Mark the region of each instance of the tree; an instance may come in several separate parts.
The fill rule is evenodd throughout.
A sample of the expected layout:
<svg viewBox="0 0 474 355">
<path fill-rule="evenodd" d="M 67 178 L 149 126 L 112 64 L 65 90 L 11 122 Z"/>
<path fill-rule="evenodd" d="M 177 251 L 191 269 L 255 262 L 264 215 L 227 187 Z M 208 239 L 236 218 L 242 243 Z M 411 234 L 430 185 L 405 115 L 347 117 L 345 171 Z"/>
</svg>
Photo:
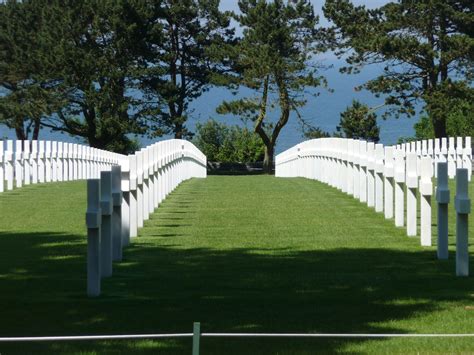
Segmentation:
<svg viewBox="0 0 474 355">
<path fill-rule="evenodd" d="M 427 104 L 425 108 L 432 121 L 436 137 L 446 136 L 446 112 L 433 110 L 429 103 L 442 92 L 446 96 L 454 95 L 441 88 L 464 81 L 471 82 L 474 74 L 474 39 L 473 35 L 474 19 L 474 3 L 469 0 L 401 0 L 397 2 L 391 2 L 377 9 L 367 9 L 363 6 L 354 6 L 349 0 L 326 0 L 324 11 L 325 16 L 336 24 L 332 30 L 334 35 L 332 45 L 336 44 L 340 55 L 347 54 L 348 66 L 341 70 L 348 73 L 358 73 L 364 64 L 382 64 L 384 68 L 383 74 L 361 86 L 378 95 L 382 94 L 386 95 L 385 102 L 395 108 L 396 114 L 406 114 L 410 116 L 415 114 L 414 104 L 421 99 Z"/>
<path fill-rule="evenodd" d="M 46 74 L 48 68 L 43 61 L 44 55 L 49 49 L 44 44 L 39 36 L 39 29 L 41 25 L 40 7 L 38 2 L 30 1 L 17 2 L 12 0 L 0 4 L 0 93 L 4 93 L 0 97 L 0 122 L 15 131 L 18 140 L 38 139 L 41 125 L 41 119 L 55 111 L 60 104 L 53 92 L 54 83 Z"/>
<path fill-rule="evenodd" d="M 262 160 L 264 153 L 264 146 L 260 138 L 254 132 L 250 131 L 245 127 L 233 126 L 229 126 L 211 119 L 203 124 L 197 124 L 197 131 L 194 139 L 194 143 L 206 156 L 209 161 L 251 163 Z"/>
<path fill-rule="evenodd" d="M 110 1 L 70 1 L 49 1 L 41 10 L 42 21 L 44 25 L 40 34 L 43 42 L 50 43 L 51 50 L 46 59 L 52 63 L 49 75 L 56 81 L 55 92 L 62 97 L 64 104 L 55 114 L 42 121 L 42 125 L 52 129 L 84 138 L 93 147 L 124 153 L 132 151 L 136 148 L 136 143 L 130 136 L 145 133 L 147 128 L 147 116 L 139 111 L 140 101 L 135 98 L 132 91 L 147 59 L 148 51 L 144 38 L 149 29 L 151 12 L 150 3 L 130 0 Z"/>
<path fill-rule="evenodd" d="M 143 109 L 153 112 L 159 124 L 157 132 L 173 133 L 176 138 L 184 138 L 192 135 L 185 126 L 189 112 L 189 104 L 208 90 L 211 85 L 220 82 L 219 78 L 226 73 L 225 48 L 233 35 L 233 29 L 229 28 L 230 20 L 229 14 L 219 12 L 219 0 L 186 0 L 180 1 L 164 0 L 156 4 L 154 23 L 160 27 L 160 34 L 151 31 L 147 37 L 148 44 L 153 51 L 153 56 L 149 63 L 149 68 L 142 78 L 140 88 L 144 91 L 146 104 Z"/>
<path fill-rule="evenodd" d="M 377 116 L 367 105 L 363 104 L 356 100 L 353 100 L 352 105 L 347 107 L 345 111 L 341 113 L 341 118 L 337 131 L 343 133 L 345 138 L 361 139 L 371 141 L 376 143 L 380 140 L 379 135 L 380 130 L 377 124 Z"/>
<path fill-rule="evenodd" d="M 304 132 L 304 137 L 308 139 L 315 139 L 322 138 L 326 138 L 331 136 L 331 134 L 325 131 L 318 127 L 313 127 L 308 130 Z"/>
<path fill-rule="evenodd" d="M 240 0 L 238 3 L 241 14 L 234 16 L 243 29 L 243 37 L 235 48 L 235 61 L 233 67 L 237 74 L 238 84 L 252 89 L 256 95 L 229 102 L 223 102 L 216 111 L 221 114 L 231 113 L 253 121 L 256 133 L 260 136 L 265 146 L 264 169 L 269 174 L 272 170 L 274 150 L 279 134 L 290 118 L 290 114 L 306 103 L 303 90 L 308 87 L 315 87 L 325 83 L 323 78 L 317 75 L 317 69 L 312 59 L 315 52 L 323 49 L 318 46 L 322 32 L 316 29 L 318 19 L 309 0 L 296 0 L 292 1 Z M 271 105 L 274 97 L 279 109 L 279 118 L 275 123 L 270 121 L 267 112 Z"/>
</svg>

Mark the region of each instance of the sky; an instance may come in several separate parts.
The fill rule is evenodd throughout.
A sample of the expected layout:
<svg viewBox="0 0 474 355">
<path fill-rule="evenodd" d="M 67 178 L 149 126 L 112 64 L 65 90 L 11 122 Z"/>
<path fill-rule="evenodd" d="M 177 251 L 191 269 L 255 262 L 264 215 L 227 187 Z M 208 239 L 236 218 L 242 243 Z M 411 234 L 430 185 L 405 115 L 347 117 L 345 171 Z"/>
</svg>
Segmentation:
<svg viewBox="0 0 474 355">
<path fill-rule="evenodd" d="M 374 8 L 379 7 L 389 2 L 389 0 L 352 0 L 352 3 L 356 5 L 363 5 L 369 8 Z M 324 26 L 328 25 L 328 21 L 324 18 L 322 10 L 325 0 L 311 0 L 312 5 L 313 4 L 315 11 L 320 17 L 320 25 Z M 220 8 L 223 10 L 234 11 L 238 11 L 238 0 L 221 0 Z"/>
<path fill-rule="evenodd" d="M 327 77 L 330 89 L 334 89 L 334 94 L 323 90 L 318 98 L 309 99 L 307 104 L 301 111 L 306 121 L 329 132 L 334 132 L 339 122 L 340 112 L 350 105 L 353 99 L 357 99 L 371 107 L 379 106 L 383 100 L 364 90 L 357 92 L 353 88 L 375 77 L 381 73 L 381 67 L 373 66 L 368 66 L 358 75 L 345 75 L 339 73 L 338 68 L 345 63 L 342 59 L 337 59 L 332 53 L 324 53 L 317 57 L 322 63 L 330 68 L 326 71 L 321 73 Z M 227 124 L 242 124 L 238 118 L 216 114 L 215 108 L 224 100 L 236 99 L 227 91 L 220 88 L 215 88 L 206 93 L 192 103 L 187 125 L 190 130 L 195 131 L 197 122 L 204 122 L 211 117 Z M 381 130 L 380 135 L 382 144 L 395 144 L 399 137 L 413 136 L 413 126 L 417 118 L 408 119 L 398 119 L 378 120 Z M 304 140 L 300 126 L 295 117 L 291 117 L 290 121 L 282 132 L 277 144 L 277 154 Z M 71 137 L 65 134 L 52 133 L 45 129 L 41 133 L 40 139 L 46 139 L 77 142 L 81 140 L 76 137 Z M 371 8 L 384 5 L 389 0 L 352 0 L 355 5 L 364 5 Z M 328 21 L 322 16 L 322 7 L 325 0 L 312 0 L 316 13 L 321 16 L 321 26 L 328 26 Z M 237 0 L 221 0 L 221 10 L 227 10 L 238 11 Z M 14 131 L 8 129 L 0 124 L 0 138 L 14 139 Z M 140 138 L 141 143 L 144 147 L 151 142 L 148 138 Z M 269 112 L 269 116 L 275 116 L 275 112 Z M 166 136 L 159 139 L 170 139 Z"/>
</svg>

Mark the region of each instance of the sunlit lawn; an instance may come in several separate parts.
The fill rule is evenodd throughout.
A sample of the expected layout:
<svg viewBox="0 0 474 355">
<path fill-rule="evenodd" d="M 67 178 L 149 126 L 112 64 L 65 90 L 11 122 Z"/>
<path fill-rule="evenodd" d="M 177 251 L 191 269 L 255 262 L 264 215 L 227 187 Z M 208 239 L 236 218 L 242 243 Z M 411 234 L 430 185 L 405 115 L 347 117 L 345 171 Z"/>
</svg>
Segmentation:
<svg viewBox="0 0 474 355">
<path fill-rule="evenodd" d="M 124 252 L 124 262 L 114 265 L 114 276 L 103 281 L 103 296 L 95 299 L 86 298 L 85 232 L 84 219 L 86 190 L 84 182 L 62 183 L 31 186 L 0 194 L 0 336 L 151 333 L 192 332 L 192 321 L 201 321 L 202 332 L 304 332 L 379 333 L 474 333 L 474 283 L 472 278 L 455 278 L 454 247 L 454 223 L 450 227 L 450 260 L 436 261 L 436 247 L 422 248 L 418 238 L 408 238 L 404 230 L 347 195 L 320 183 L 303 179 L 281 179 L 265 176 L 212 176 L 205 179 L 188 181 L 178 188 L 151 217 L 140 234 Z M 202 354 L 312 354 L 320 352 L 381 353 L 471 352 L 474 348 L 474 338 L 426 339 L 386 339 L 368 340 L 346 339 L 206 339 L 201 340 Z M 112 341 L 17 344 L 0 344 L 0 353 L 102 353 L 106 352 L 191 354 L 191 339 L 168 341 Z M 454 220 L 453 203 L 450 207 L 450 219 Z M 436 228 L 434 224 L 433 239 L 436 243 Z"/>
</svg>

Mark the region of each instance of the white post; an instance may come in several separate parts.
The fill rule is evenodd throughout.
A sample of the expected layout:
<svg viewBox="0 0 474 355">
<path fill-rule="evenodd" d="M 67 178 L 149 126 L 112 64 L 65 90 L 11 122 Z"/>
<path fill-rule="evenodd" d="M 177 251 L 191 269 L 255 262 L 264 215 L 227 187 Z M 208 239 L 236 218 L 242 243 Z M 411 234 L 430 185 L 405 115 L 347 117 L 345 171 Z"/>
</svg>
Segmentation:
<svg viewBox="0 0 474 355">
<path fill-rule="evenodd" d="M 46 144 L 45 155 L 45 181 L 47 182 L 51 182 L 52 178 L 52 167 L 51 158 L 52 150 L 51 141 L 46 141 L 45 144 Z"/>
<path fill-rule="evenodd" d="M 30 143 L 29 139 L 24 141 L 23 154 L 24 175 L 24 184 L 28 186 L 31 182 L 31 176 L 30 155 Z"/>
<path fill-rule="evenodd" d="M 54 182 L 58 181 L 57 174 L 58 167 L 57 166 L 57 143 L 56 141 L 52 141 L 51 144 L 52 149 L 51 150 L 51 180 Z"/>
<path fill-rule="evenodd" d="M 384 171 L 384 148 L 383 144 L 377 144 L 375 147 L 375 212 L 383 212 L 384 206 L 384 179 L 383 175 Z"/>
<path fill-rule="evenodd" d="M 130 178 L 130 238 L 137 237 L 138 233 L 138 195 L 137 172 L 137 158 L 136 154 L 129 156 Z"/>
<path fill-rule="evenodd" d="M 456 172 L 456 158 L 455 141 L 454 137 L 449 137 L 448 158 L 448 175 L 450 179 L 454 179 Z"/>
<path fill-rule="evenodd" d="M 456 219 L 456 276 L 469 276 L 469 251 L 468 228 L 468 218 L 471 211 L 471 206 L 468 191 L 469 186 L 468 181 L 468 173 L 467 169 L 457 169 L 456 176 L 456 195 L 455 199 Z"/>
<path fill-rule="evenodd" d="M 472 154 L 471 141 L 471 137 L 469 137 L 471 136 L 465 137 L 465 146 L 463 150 L 463 168 L 467 169 L 468 171 L 468 181 L 471 181 L 472 171 Z"/>
<path fill-rule="evenodd" d="M 31 180 L 32 184 L 37 184 L 38 182 L 38 141 L 34 139 L 31 143 L 30 165 L 31 167 Z"/>
<path fill-rule="evenodd" d="M 420 187 L 419 187 L 421 198 L 421 246 L 432 246 L 431 229 L 432 218 L 431 215 L 431 197 L 433 193 L 432 179 L 433 175 L 433 167 L 432 158 L 428 156 L 424 156 L 421 161 L 420 182 Z"/>
<path fill-rule="evenodd" d="M 375 144 L 372 142 L 368 142 L 367 145 L 366 155 L 367 157 L 367 207 L 375 207 Z"/>
<path fill-rule="evenodd" d="M 360 164 L 360 168 L 359 187 L 360 185 L 359 191 L 360 195 L 359 198 L 360 202 L 364 202 L 363 203 L 367 202 L 367 142 L 365 141 L 360 141 L 360 146 L 359 144 L 360 150 L 359 149 Z"/>
<path fill-rule="evenodd" d="M 394 151 L 394 147 L 385 147 L 384 172 L 384 215 L 386 219 L 390 219 L 394 217 L 394 182 L 395 170 Z"/>
<path fill-rule="evenodd" d="M 154 197 L 154 208 L 158 208 L 159 204 L 159 182 L 160 184 L 159 177 L 159 146 L 156 142 L 153 147 L 154 151 L 154 169 L 155 181 L 154 188 L 155 186 L 154 192 L 155 196 Z"/>
<path fill-rule="evenodd" d="M 440 159 L 441 153 L 441 146 L 440 144 L 441 142 L 439 138 L 436 138 L 434 141 L 434 163 L 436 168 L 438 165 L 439 162 L 441 162 L 441 157 Z M 437 178 L 437 168 L 435 170 L 435 178 Z"/>
<path fill-rule="evenodd" d="M 354 161 L 353 166 L 354 164 L 353 171 L 353 178 L 354 192 L 353 194 L 354 198 L 359 199 L 360 197 L 360 145 L 360 141 L 356 140 L 355 139 L 353 146 L 353 157 Z"/>
<path fill-rule="evenodd" d="M 7 144 L 5 154 L 5 178 L 7 182 L 7 190 L 12 190 L 13 188 L 14 173 L 13 164 L 13 153 L 14 155 L 13 146 L 13 141 L 11 140 L 7 140 Z"/>
<path fill-rule="evenodd" d="M 437 172 L 438 180 L 437 178 L 436 198 L 438 205 L 438 213 L 437 218 L 438 232 L 437 253 L 438 259 L 448 259 L 448 205 L 450 201 L 450 193 L 448 183 L 448 174 L 447 163 L 439 162 L 437 166 L 438 174 Z"/>
<path fill-rule="evenodd" d="M 46 161 L 45 145 L 45 141 L 39 141 L 38 165 L 38 180 L 40 183 L 44 183 L 46 181 L 45 177 Z"/>
<path fill-rule="evenodd" d="M 149 176 L 148 172 L 149 158 L 149 152 L 147 148 L 141 150 L 141 152 L 143 159 L 143 214 L 143 219 L 144 221 L 149 219 Z"/>
<path fill-rule="evenodd" d="M 122 212 L 121 208 L 122 204 L 121 176 L 121 167 L 118 165 L 116 165 L 111 167 L 112 181 L 112 199 L 113 203 L 112 220 L 112 246 L 113 252 L 112 259 L 115 261 L 122 261 Z"/>
<path fill-rule="evenodd" d="M 63 163 L 63 154 L 64 148 L 65 143 L 61 142 L 58 142 L 57 151 L 57 180 L 62 182 L 63 180 L 64 182 L 64 177 L 63 170 L 64 172 Z"/>
<path fill-rule="evenodd" d="M 112 175 L 111 171 L 101 171 L 100 186 L 101 195 L 100 202 L 102 214 L 101 237 L 100 247 L 101 255 L 101 277 L 108 277 L 112 275 L 112 250 L 113 246 L 112 231 L 112 220 L 111 222 L 113 208 L 112 193 Z"/>
<path fill-rule="evenodd" d="M 464 150 L 463 141 L 463 137 L 456 137 L 456 168 L 463 168 L 463 154 Z"/>
<path fill-rule="evenodd" d="M 143 207 L 144 203 L 143 202 L 143 152 L 137 150 L 136 154 L 137 158 L 136 157 L 137 175 L 137 227 L 142 229 L 144 220 Z"/>
<path fill-rule="evenodd" d="M 68 181 L 69 179 L 69 144 L 67 143 L 63 143 L 63 153 L 62 151 L 63 158 L 62 162 L 63 166 L 63 181 Z M 89 177 L 92 178 L 94 178 L 94 176 Z"/>
<path fill-rule="evenodd" d="M 4 170 L 4 144 L 3 140 L 0 140 L 0 192 L 4 192 L 4 187 L 5 182 L 4 175 L 5 177 Z"/>
<path fill-rule="evenodd" d="M 79 176 L 78 169 L 78 160 L 79 156 L 78 151 L 78 144 L 73 144 L 73 170 L 72 168 L 73 176 L 73 180 L 78 180 Z M 99 176 L 100 178 L 100 175 Z"/>
<path fill-rule="evenodd" d="M 348 139 L 347 142 L 347 152 L 346 156 L 347 160 L 347 193 L 352 196 L 353 196 L 354 192 L 354 157 L 353 153 L 354 149 L 354 140 L 352 139 Z"/>
<path fill-rule="evenodd" d="M 406 175 L 407 197 L 407 236 L 417 236 L 417 190 L 418 186 L 417 167 L 417 157 L 416 153 L 408 153 L 406 159 Z"/>
<path fill-rule="evenodd" d="M 69 167 L 68 168 L 68 181 L 72 181 L 75 179 L 74 176 L 75 166 L 74 168 L 75 162 L 74 164 L 75 158 L 75 148 L 73 143 L 69 143 L 68 146 Z M 94 176 L 94 178 L 99 178 L 98 174 L 97 176 Z"/>
<path fill-rule="evenodd" d="M 16 140 L 15 159 L 15 174 L 16 186 L 17 188 L 21 188 L 23 184 L 23 151 L 22 147 L 23 145 L 23 141 L 21 140 Z"/>
<path fill-rule="evenodd" d="M 122 224 L 121 228 L 122 240 L 122 245 L 125 246 L 129 245 L 130 239 L 130 213 L 131 215 L 130 206 L 130 194 L 131 196 L 130 187 L 130 171 L 129 156 L 121 159 L 121 178 L 122 202 L 122 208 L 121 206 L 122 214 Z"/>
<path fill-rule="evenodd" d="M 97 179 L 92 179 L 87 181 L 87 201 L 86 224 L 88 229 L 87 234 L 87 296 L 92 297 L 99 296 L 101 291 L 100 284 L 101 286 L 101 247 L 100 243 L 101 239 L 101 214 L 102 214 L 100 206 L 100 181 Z"/>
</svg>

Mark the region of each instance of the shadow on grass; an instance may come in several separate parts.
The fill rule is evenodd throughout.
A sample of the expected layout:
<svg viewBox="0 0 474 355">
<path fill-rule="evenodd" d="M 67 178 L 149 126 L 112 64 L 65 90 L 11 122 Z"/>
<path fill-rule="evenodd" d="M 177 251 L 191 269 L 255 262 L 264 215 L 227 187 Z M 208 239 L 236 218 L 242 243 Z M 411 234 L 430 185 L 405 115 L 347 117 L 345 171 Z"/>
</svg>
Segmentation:
<svg viewBox="0 0 474 355">
<path fill-rule="evenodd" d="M 369 249 L 342 249 L 295 252 L 286 250 L 246 249 L 215 250 L 206 248 L 182 249 L 178 246 L 159 246 L 153 237 L 138 239 L 125 249 L 123 262 L 114 265 L 114 277 L 103 280 L 103 295 L 95 300 L 85 297 L 86 273 L 84 236 L 47 233 L 16 234 L 0 233 L 0 271 L 2 288 L 0 302 L 4 306 L 0 331 L 2 336 L 105 334 L 191 332 L 193 321 L 201 321 L 202 332 L 331 332 L 354 333 L 406 332 L 408 330 L 376 325 L 391 320 L 402 320 L 439 310 L 439 303 L 445 301 L 455 302 L 469 299 L 474 287 L 471 280 L 453 277 L 454 260 L 437 262 L 432 251 L 411 252 L 379 248 Z M 258 354 L 332 352 L 343 351 L 347 345 L 365 341 L 352 339 L 341 340 L 319 339 L 276 340 L 262 339 L 202 339 L 202 354 Z M 167 341 L 133 341 L 18 344 L 0 344 L 0 353 L 112 352 L 190 353 L 191 339 Z"/>
</svg>

